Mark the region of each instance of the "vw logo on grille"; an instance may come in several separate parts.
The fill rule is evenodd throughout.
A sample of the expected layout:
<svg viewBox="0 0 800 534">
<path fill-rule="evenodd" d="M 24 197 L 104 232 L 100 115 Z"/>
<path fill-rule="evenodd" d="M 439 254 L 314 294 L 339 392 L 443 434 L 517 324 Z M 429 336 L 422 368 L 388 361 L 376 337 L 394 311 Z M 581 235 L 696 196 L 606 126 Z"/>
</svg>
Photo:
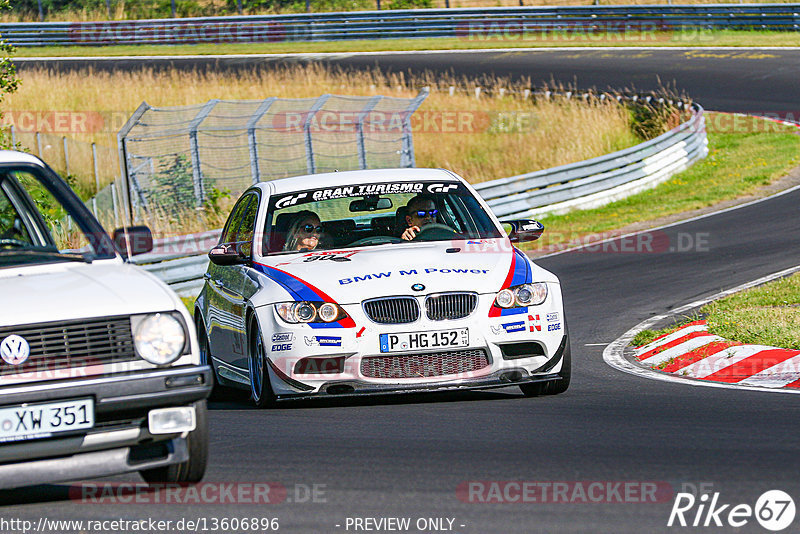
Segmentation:
<svg viewBox="0 0 800 534">
<path fill-rule="evenodd" d="M 423 291 L 425 288 L 426 287 L 422 284 L 420 283 L 416 283 L 412 285 L 411 288 L 414 291 Z"/>
<path fill-rule="evenodd" d="M 6 362 L 12 365 L 17 365 L 21 364 L 27 360 L 30 354 L 30 347 L 27 341 L 19 335 L 12 335 L 5 338 L 0 344 L 0 357 Z"/>
</svg>

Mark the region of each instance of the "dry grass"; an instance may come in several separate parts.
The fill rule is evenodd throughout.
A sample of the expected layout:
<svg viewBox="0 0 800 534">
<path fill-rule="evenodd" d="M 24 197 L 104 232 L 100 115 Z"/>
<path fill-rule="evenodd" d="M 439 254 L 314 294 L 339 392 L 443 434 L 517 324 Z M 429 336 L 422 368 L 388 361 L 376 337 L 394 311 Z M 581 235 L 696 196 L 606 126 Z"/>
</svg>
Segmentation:
<svg viewBox="0 0 800 534">
<path fill-rule="evenodd" d="M 589 103 L 572 100 L 534 102 L 515 93 L 506 81 L 494 79 L 477 81 L 449 80 L 431 76 L 410 80 L 401 74 L 385 76 L 376 71 L 355 73 L 337 72 L 313 65 L 246 74 L 186 73 L 174 71 L 158 72 L 148 70 L 131 73 L 101 73 L 83 72 L 57 74 L 43 70 L 24 71 L 20 91 L 7 97 L 5 111 L 101 111 L 106 120 L 103 131 L 90 133 L 70 133 L 68 137 L 114 148 L 116 132 L 143 100 L 156 107 L 197 104 L 213 98 L 236 99 L 261 99 L 271 96 L 299 98 L 317 96 L 324 93 L 358 95 L 416 96 L 419 87 L 431 86 L 431 94 L 417 113 L 420 119 L 414 135 L 417 167 L 448 167 L 473 182 L 514 175 L 594 157 L 635 144 L 640 140 L 631 133 L 628 111 L 615 103 Z M 488 96 L 484 91 L 478 99 L 473 89 L 477 87 L 509 87 L 503 95 Z M 71 172 L 93 182 L 92 171 L 84 165 L 83 172 Z M 460 123 L 442 125 L 443 118 L 455 115 L 461 118 Z M 449 85 L 456 85 L 467 90 L 450 95 Z"/>
</svg>

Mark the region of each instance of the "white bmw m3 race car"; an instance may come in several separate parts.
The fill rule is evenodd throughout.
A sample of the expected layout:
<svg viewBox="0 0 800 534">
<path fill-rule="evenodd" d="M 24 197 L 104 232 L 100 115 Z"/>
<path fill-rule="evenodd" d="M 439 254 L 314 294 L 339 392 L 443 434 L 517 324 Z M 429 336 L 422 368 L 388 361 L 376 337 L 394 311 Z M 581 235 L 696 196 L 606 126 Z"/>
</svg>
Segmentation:
<svg viewBox="0 0 800 534">
<path fill-rule="evenodd" d="M 513 243 L 538 239 L 544 227 L 534 220 L 499 221 L 472 187 L 457 175 L 441 169 L 385 169 L 302 176 L 255 184 L 239 198 L 222 232 L 219 245 L 212 249 L 205 284 L 195 304 L 201 356 L 213 367 L 218 385 L 248 388 L 259 407 L 294 398 L 519 386 L 527 397 L 565 392 L 570 382 L 570 347 L 558 277 L 531 262 Z"/>
</svg>

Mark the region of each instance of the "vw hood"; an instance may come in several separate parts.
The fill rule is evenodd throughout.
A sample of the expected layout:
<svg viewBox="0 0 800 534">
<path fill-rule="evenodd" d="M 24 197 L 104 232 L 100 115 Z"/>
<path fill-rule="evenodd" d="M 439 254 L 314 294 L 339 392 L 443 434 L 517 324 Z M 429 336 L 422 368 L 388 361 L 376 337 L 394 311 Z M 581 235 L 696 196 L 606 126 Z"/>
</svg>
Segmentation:
<svg viewBox="0 0 800 534">
<path fill-rule="evenodd" d="M 176 309 L 176 301 L 170 290 L 160 281 L 142 269 L 116 260 L 107 260 L 90 263 L 62 263 L 15 267 L 0 269 L 0 292 L 3 304 L 0 308 L 0 325 L 7 326 L 39 323 L 172 310 Z"/>
</svg>

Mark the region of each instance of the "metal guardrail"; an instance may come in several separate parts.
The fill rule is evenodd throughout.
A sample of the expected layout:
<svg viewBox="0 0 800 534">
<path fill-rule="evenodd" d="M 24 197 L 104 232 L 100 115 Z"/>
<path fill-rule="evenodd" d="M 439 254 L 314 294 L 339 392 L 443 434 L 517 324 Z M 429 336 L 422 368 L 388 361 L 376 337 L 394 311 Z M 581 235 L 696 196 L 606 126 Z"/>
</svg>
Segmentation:
<svg viewBox="0 0 800 534">
<path fill-rule="evenodd" d="M 582 207 L 586 208 L 603 204 L 663 182 L 708 154 L 703 108 L 694 104 L 692 118 L 670 131 L 656 138 L 627 149 L 588 160 L 531 173 L 477 184 L 475 188 L 487 202 L 498 217 L 531 217 L 545 212 L 550 213 Z M 202 287 L 202 277 L 208 266 L 208 257 L 206 254 L 142 265 L 166 282 L 182 297 L 196 296 Z M 217 230 L 193 236 L 181 236 L 167 240 L 159 240 L 153 254 L 138 257 L 133 261 L 140 263 L 174 257 L 182 250 L 205 252 L 215 245 L 219 234 Z"/>
<path fill-rule="evenodd" d="M 764 29 L 784 31 L 800 31 L 800 4 L 709 4 L 703 5 L 636 6 L 515 7 L 372 11 L 306 14 L 83 22 L 17 23 L 0 23 L 0 34 L 14 46 L 158 44 L 233 43 L 439 37 L 459 37 L 465 39 L 518 39 L 527 34 L 560 31 L 588 33 L 607 32 L 650 32 L 689 29 Z"/>
<path fill-rule="evenodd" d="M 533 217 L 546 213 L 559 213 L 577 208 L 588 208 L 604 204 L 643 189 L 654 186 L 706 156 L 708 151 L 703 108 L 695 103 L 692 118 L 661 136 L 627 149 L 584 161 L 526 174 L 481 183 L 474 186 L 498 217 Z"/>
</svg>

